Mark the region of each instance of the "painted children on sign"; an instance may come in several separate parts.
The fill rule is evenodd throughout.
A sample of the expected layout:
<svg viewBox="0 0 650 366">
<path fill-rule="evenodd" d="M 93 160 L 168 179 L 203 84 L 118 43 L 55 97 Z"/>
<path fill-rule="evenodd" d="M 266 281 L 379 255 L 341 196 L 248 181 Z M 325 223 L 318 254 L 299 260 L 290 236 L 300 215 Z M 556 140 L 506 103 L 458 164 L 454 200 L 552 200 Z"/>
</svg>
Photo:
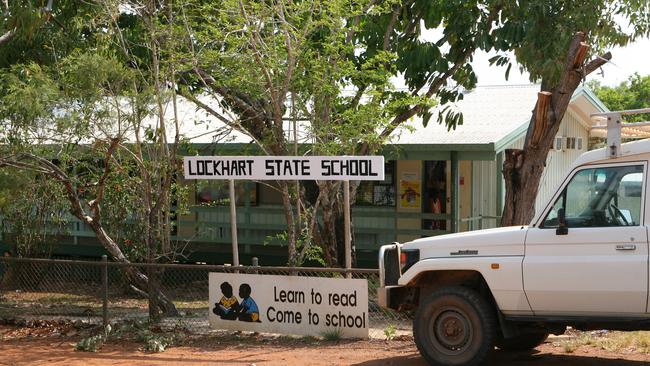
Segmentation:
<svg viewBox="0 0 650 366">
<path fill-rule="evenodd" d="M 216 303 L 213 309 L 213 314 L 218 315 L 221 319 L 228 320 L 235 320 L 238 315 L 240 307 L 239 303 L 237 299 L 233 294 L 233 289 L 229 282 L 223 282 L 220 286 L 221 291 L 223 295 L 218 303 Z"/>
<path fill-rule="evenodd" d="M 248 322 L 260 322 L 259 309 L 256 303 L 251 297 L 252 290 L 250 285 L 245 283 L 239 287 L 239 297 L 242 299 L 240 303 L 233 294 L 233 290 L 232 285 L 228 282 L 223 282 L 220 286 L 222 297 L 215 305 L 212 312 L 224 320 L 238 320 Z"/>
<path fill-rule="evenodd" d="M 239 291 L 239 295 L 242 299 L 239 309 L 238 319 L 242 321 L 253 322 L 261 322 L 259 318 L 259 309 L 255 301 L 251 297 L 251 286 L 245 283 L 240 286 Z"/>
</svg>

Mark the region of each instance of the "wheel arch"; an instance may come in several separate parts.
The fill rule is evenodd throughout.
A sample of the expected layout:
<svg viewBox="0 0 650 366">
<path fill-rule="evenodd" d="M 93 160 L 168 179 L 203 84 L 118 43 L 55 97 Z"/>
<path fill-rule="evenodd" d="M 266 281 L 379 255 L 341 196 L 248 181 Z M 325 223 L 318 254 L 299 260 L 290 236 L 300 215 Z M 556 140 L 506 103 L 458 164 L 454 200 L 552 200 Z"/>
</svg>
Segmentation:
<svg viewBox="0 0 650 366">
<path fill-rule="evenodd" d="M 414 287 L 418 288 L 421 295 L 429 293 L 439 288 L 451 286 L 459 286 L 471 288 L 479 293 L 491 303 L 497 310 L 495 299 L 485 278 L 481 272 L 475 269 L 447 269 L 445 270 L 433 270 L 422 272 L 416 276 L 408 283 L 407 287 Z"/>
</svg>

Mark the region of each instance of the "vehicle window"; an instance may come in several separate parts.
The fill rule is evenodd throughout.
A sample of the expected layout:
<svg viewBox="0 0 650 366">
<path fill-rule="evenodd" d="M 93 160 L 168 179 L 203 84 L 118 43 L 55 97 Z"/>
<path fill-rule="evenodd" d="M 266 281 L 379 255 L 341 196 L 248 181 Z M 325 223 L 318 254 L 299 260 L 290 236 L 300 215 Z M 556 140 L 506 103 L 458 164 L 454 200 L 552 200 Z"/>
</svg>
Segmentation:
<svg viewBox="0 0 650 366">
<path fill-rule="evenodd" d="M 567 227 L 639 226 L 642 197 L 643 178 L 643 165 L 629 166 L 598 168 L 585 169 L 577 172 L 556 201 L 544 220 L 542 227 L 547 228 L 558 228 L 558 211 L 564 207 Z"/>
</svg>

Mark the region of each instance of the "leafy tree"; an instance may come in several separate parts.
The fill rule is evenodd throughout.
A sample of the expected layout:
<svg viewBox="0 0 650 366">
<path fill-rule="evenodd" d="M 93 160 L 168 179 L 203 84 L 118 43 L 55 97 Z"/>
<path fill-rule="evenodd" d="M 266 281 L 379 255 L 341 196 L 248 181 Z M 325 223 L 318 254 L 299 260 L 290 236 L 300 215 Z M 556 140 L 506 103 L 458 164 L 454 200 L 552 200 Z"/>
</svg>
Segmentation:
<svg viewBox="0 0 650 366">
<path fill-rule="evenodd" d="M 91 47 L 96 40 L 95 36 L 99 34 L 93 24 L 93 20 L 99 8 L 95 2 L 68 0 L 0 0 L 0 68 L 5 68 L 16 63 L 32 61 L 42 65 L 54 62 L 57 58 L 64 57 L 73 50 Z"/>
<path fill-rule="evenodd" d="M 178 253 L 171 239 L 172 201 L 178 200 L 181 207 L 185 190 L 174 181 L 178 171 L 177 149 L 182 140 L 176 112 L 176 99 L 170 70 L 161 64 L 163 43 L 169 42 L 170 28 L 160 21 L 170 14 L 151 4 L 141 8 L 143 23 L 129 22 L 131 15 L 121 9 L 122 2 L 95 2 L 92 17 L 83 16 L 78 26 L 88 33 L 82 48 L 55 55 L 43 62 L 29 58 L 16 57 L 0 78 L 0 93 L 3 97 L 0 113 L 0 168 L 35 172 L 59 184 L 67 200 L 71 214 L 92 229 L 103 246 L 115 261 L 171 261 Z M 162 292 L 158 283 L 159 272 L 150 270 L 146 273 L 130 265 L 124 269 L 134 289 L 149 296 L 150 316 L 155 319 L 161 311 L 169 315 L 178 314 L 173 304 Z M 172 112 L 171 118 L 164 110 L 169 105 Z"/>
<path fill-rule="evenodd" d="M 606 47 L 626 44 L 637 36 L 648 34 L 650 19 L 650 6 L 647 1 L 625 0 L 612 1 L 583 0 L 579 1 L 532 1 L 504 4 L 501 15 L 503 23 L 494 33 L 493 47 L 498 50 L 513 50 L 518 64 L 531 75 L 531 80 L 541 82 L 541 89 L 532 115 L 523 150 L 506 150 L 503 169 L 505 181 L 506 195 L 502 225 L 528 224 L 533 217 L 535 199 L 547 156 L 573 93 L 586 76 L 612 58 L 610 53 L 601 54 Z M 509 64 L 506 56 L 497 56 L 492 61 L 498 64 Z M 629 30 L 618 24 L 622 21 L 630 22 Z"/>
<path fill-rule="evenodd" d="M 48 180 L 44 176 L 15 172 L 11 174 L 2 174 L 10 172 L 2 170 L 0 174 L 0 211 L 2 215 L 0 223 L 0 230 L 9 236 L 3 238 L 4 243 L 10 245 L 11 254 L 23 257 L 50 257 L 56 241 L 60 235 L 65 235 L 68 223 L 67 202 L 62 197 L 61 186 Z"/>
<path fill-rule="evenodd" d="M 650 76 L 642 76 L 636 73 L 628 78 L 628 80 L 615 87 L 602 86 L 595 80 L 589 83 L 590 88 L 594 91 L 600 100 L 612 111 L 634 109 L 650 108 Z M 648 121 L 650 117 L 648 114 L 626 116 L 626 120 L 631 122 Z"/>
<path fill-rule="evenodd" d="M 439 99 L 442 103 L 460 98 L 459 87 L 472 88 L 477 80 L 469 63 L 472 53 L 486 42 L 486 36 L 497 19 L 500 2 L 454 1 L 318 1 L 276 2 L 223 0 L 214 2 L 188 1 L 174 11 L 180 19 L 178 35 L 186 38 L 186 53 L 181 59 L 182 83 L 181 94 L 228 126 L 249 135 L 269 155 L 288 155 L 297 153 L 286 133 L 288 122 L 300 123 L 307 132 L 310 149 L 305 153 L 328 155 L 334 154 L 361 155 L 373 153 L 409 118 L 420 114 L 427 123 L 432 116 L 428 109 Z M 313 244 L 322 248 L 328 265 L 342 264 L 341 249 L 343 245 L 341 182 L 318 181 L 316 194 L 308 194 L 309 185 L 297 188 L 294 182 L 278 182 L 288 226 L 287 238 L 290 264 L 300 264 L 304 252 Z M 438 120 L 452 127 L 462 122 L 462 116 L 447 110 L 438 116 Z M 427 42 L 422 36 L 427 29 L 443 25 L 446 29 L 439 38 Z M 409 90 L 399 91 L 392 86 L 391 79 L 403 74 Z M 299 252 L 299 243 L 306 243 Z M 322 211 L 322 220 L 317 219 Z"/>
</svg>

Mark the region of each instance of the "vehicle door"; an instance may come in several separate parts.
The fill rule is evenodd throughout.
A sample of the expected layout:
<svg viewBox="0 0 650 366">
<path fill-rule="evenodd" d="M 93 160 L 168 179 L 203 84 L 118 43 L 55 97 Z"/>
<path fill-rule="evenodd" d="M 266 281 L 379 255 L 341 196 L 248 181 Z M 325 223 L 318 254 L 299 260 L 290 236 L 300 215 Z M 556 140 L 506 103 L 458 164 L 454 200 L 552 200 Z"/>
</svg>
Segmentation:
<svg viewBox="0 0 650 366">
<path fill-rule="evenodd" d="M 527 234 L 523 272 L 524 289 L 532 310 L 538 315 L 579 315 L 626 316 L 645 313 L 648 299 L 648 238 L 644 220 L 647 162 L 626 163 L 595 165 L 576 169 L 557 194 L 537 225 L 530 227 Z"/>
</svg>

